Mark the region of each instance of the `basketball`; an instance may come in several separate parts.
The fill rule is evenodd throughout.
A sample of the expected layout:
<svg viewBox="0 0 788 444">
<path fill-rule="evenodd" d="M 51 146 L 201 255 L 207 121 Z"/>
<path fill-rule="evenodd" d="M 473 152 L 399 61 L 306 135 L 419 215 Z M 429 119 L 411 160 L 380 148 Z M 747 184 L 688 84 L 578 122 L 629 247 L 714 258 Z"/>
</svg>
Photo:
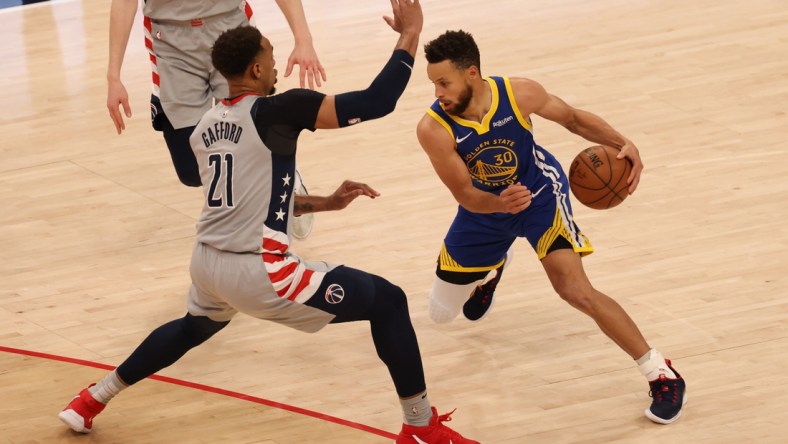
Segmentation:
<svg viewBox="0 0 788 444">
<path fill-rule="evenodd" d="M 633 167 L 628 159 L 617 159 L 618 149 L 606 146 L 592 146 L 581 151 L 572 162 L 569 172 L 570 189 L 577 200 L 589 207 L 595 209 L 608 209 L 616 206 L 626 199 L 628 195 L 628 189 L 627 179 Z"/>
</svg>

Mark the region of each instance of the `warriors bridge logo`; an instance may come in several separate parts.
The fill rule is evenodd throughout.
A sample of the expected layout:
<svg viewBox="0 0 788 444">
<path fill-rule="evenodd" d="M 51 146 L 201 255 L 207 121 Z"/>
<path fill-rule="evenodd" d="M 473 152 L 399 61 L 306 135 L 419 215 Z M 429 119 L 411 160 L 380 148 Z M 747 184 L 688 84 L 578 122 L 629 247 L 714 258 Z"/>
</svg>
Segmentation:
<svg viewBox="0 0 788 444">
<path fill-rule="evenodd" d="M 485 141 L 476 148 L 464 156 L 464 160 L 471 175 L 474 181 L 482 185 L 490 187 L 512 184 L 517 181 L 518 159 L 514 150 L 514 142 L 507 139 L 496 139 L 491 141 Z"/>
</svg>

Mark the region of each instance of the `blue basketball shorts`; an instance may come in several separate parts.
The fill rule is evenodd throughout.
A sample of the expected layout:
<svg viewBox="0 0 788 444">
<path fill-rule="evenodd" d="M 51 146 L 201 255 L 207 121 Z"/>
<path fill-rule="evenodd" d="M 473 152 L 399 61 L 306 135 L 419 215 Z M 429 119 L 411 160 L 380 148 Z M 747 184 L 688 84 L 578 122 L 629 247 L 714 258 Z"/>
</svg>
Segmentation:
<svg viewBox="0 0 788 444">
<path fill-rule="evenodd" d="M 460 206 L 456 216 L 445 238 L 438 260 L 438 265 L 441 270 L 459 272 L 480 272 L 495 269 L 503 263 L 507 251 L 518 237 L 523 237 L 528 240 L 540 260 L 544 258 L 557 238 L 562 237 L 571 244 L 573 251 L 582 255 L 593 253 L 593 247 L 574 222 L 568 193 L 569 187 L 566 175 L 562 174 L 551 182 L 546 180 L 543 188 L 536 188 L 539 194 L 534 196 L 530 207 L 517 214 L 500 213 L 484 214 L 473 213 Z"/>
</svg>

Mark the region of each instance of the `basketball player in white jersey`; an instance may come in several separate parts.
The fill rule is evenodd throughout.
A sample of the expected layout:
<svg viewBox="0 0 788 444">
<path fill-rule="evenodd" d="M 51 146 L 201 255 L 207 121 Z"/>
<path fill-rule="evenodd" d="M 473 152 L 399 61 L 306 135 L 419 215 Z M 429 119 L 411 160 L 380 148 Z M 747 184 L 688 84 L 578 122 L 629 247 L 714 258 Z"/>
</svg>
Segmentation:
<svg viewBox="0 0 788 444">
<path fill-rule="evenodd" d="M 417 339 L 408 312 L 406 296 L 401 289 L 381 277 L 344 266 L 303 260 L 290 252 L 287 223 L 294 213 L 337 209 L 331 199 L 312 196 L 293 196 L 297 138 L 302 130 L 337 128 L 385 116 L 393 111 L 410 78 L 423 19 L 419 0 L 391 0 L 394 16 L 385 20 L 400 36 L 391 58 L 367 89 L 331 96 L 300 88 L 273 96 L 276 73 L 271 43 L 252 27 L 241 27 L 222 33 L 212 49 L 212 63 L 229 81 L 229 96 L 203 116 L 190 139 L 200 170 L 205 198 L 190 268 L 192 280 L 185 317 L 158 327 L 118 368 L 96 384 L 83 389 L 58 416 L 76 432 L 90 432 L 93 418 L 123 389 L 176 362 L 181 356 L 225 327 L 238 311 L 307 332 L 316 332 L 329 323 L 369 320 L 377 354 L 387 367 L 400 400 L 404 422 L 396 442 L 400 444 L 478 444 L 444 425 L 450 415 L 439 415 L 429 402 Z"/>
<path fill-rule="evenodd" d="M 145 44 L 149 51 L 152 69 L 151 119 L 154 129 L 162 132 L 179 180 L 187 186 L 199 187 L 201 183 L 198 168 L 188 140 L 196 124 L 214 102 L 228 96 L 226 80 L 211 66 L 210 55 L 211 46 L 221 32 L 246 24 L 254 26 L 253 10 L 245 0 L 143 0 Z M 112 0 L 110 16 L 107 108 L 119 135 L 125 128 L 123 114 L 130 118 L 131 111 L 126 90 L 121 80 L 121 68 L 139 0 Z M 285 76 L 289 76 L 295 64 L 299 65 L 301 88 L 308 82 L 310 89 L 320 85 L 326 76 L 313 46 L 311 35 L 300 0 L 276 0 L 293 33 L 295 46 L 289 58 Z M 293 235 L 298 238 L 305 238 L 312 229 L 312 214 L 292 219 Z M 296 187 L 300 194 L 307 193 L 305 187 Z"/>
</svg>

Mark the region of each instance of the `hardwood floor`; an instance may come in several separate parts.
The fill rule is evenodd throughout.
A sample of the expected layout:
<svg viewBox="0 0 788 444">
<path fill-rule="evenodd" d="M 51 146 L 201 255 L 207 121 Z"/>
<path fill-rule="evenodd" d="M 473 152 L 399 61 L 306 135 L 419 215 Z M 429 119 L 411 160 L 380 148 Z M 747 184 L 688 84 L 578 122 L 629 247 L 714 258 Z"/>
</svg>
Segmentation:
<svg viewBox="0 0 788 444">
<path fill-rule="evenodd" d="M 312 194 L 330 193 L 345 177 L 367 182 L 383 194 L 378 200 L 360 200 L 341 213 L 319 213 L 311 236 L 294 247 L 301 257 L 343 263 L 382 275 L 405 289 L 425 362 L 430 398 L 442 413 L 457 407 L 450 426 L 485 443 L 784 443 L 788 360 L 788 211 L 787 207 L 788 10 L 780 0 L 727 1 L 516 1 L 425 0 L 424 44 L 448 28 L 472 31 L 481 49 L 483 74 L 531 77 L 571 104 L 600 115 L 639 145 L 646 167 L 638 192 L 612 211 L 595 211 L 575 204 L 575 219 L 597 249 L 583 262 L 595 287 L 615 298 L 637 322 L 649 342 L 671 358 L 688 383 L 690 401 L 682 418 L 670 427 L 653 424 L 641 414 L 650 401 L 648 387 L 631 360 L 600 332 L 592 321 L 557 298 L 527 242 L 516 243 L 516 258 L 501 282 L 494 312 L 482 322 L 434 325 L 426 315 L 426 300 L 440 243 L 457 207 L 415 140 L 415 124 L 435 97 L 420 54 L 412 80 L 393 115 L 344 130 L 304 134 L 299 145 L 299 165 Z M 117 366 L 155 326 L 184 314 L 189 258 L 203 195 L 178 183 L 161 136 L 149 128 L 150 70 L 139 20 L 133 31 L 122 74 L 134 113 L 123 136 L 116 135 L 105 106 L 108 2 L 66 0 L 0 10 L 0 129 L 0 345 Z M 99 418 L 91 436 L 72 435 L 55 416 L 77 391 L 104 375 L 104 370 L 1 351 L 0 356 L 0 442 L 78 442 L 377 443 L 390 439 L 343 425 L 217 394 L 157 381 L 145 381 L 120 395 Z M 313 336 L 239 315 L 227 329 L 160 374 L 290 405 L 396 433 L 401 423 L 399 405 L 387 372 L 375 354 L 366 324 L 331 326 Z M 388 13 L 389 3 L 304 0 L 316 47 L 329 78 L 322 91 L 331 94 L 365 87 L 380 70 L 397 38 L 379 17 Z M 281 74 L 293 43 L 286 23 L 272 0 L 252 1 L 258 25 L 273 43 Z M 552 123 L 535 118 L 536 140 L 567 166 L 576 153 L 590 144 Z M 293 77 L 279 80 L 280 91 L 297 85 Z"/>
</svg>

